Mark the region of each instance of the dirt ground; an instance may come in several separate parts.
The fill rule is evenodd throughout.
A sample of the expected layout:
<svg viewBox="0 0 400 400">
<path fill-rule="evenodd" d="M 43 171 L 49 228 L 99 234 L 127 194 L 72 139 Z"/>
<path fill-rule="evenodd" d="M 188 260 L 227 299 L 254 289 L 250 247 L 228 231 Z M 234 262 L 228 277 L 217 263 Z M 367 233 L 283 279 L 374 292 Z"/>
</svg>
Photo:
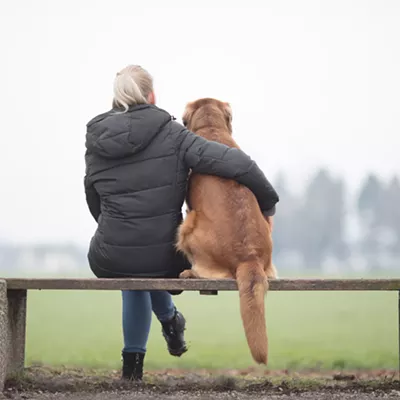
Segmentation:
<svg viewBox="0 0 400 400">
<path fill-rule="evenodd" d="M 294 400 L 336 400 L 334 399 L 348 400 L 352 399 L 357 400 L 368 400 L 391 399 L 400 398 L 400 395 L 395 393 L 391 394 L 343 394 L 339 393 L 335 394 L 328 394 L 321 392 L 305 393 L 297 395 L 272 395 L 266 394 L 250 395 L 232 392 L 230 393 L 192 393 L 188 394 L 182 393 L 176 393 L 172 395 L 149 393 L 141 393 L 129 392 L 127 393 L 105 393 L 77 395 L 59 394 L 22 394 L 18 399 L 47 400 L 53 399 L 68 400 L 176 400 L 190 400 L 194 399 L 199 400 L 225 400 L 229 399 L 244 400 L 283 400 L 287 399 Z"/>
<path fill-rule="evenodd" d="M 21 375 L 13 377 L 6 382 L 5 390 L 0 398 L 16 400 L 26 399 L 39 400 L 59 399 L 64 400 L 140 400 L 144 399 L 155 400 L 163 399 L 172 400 L 232 399 L 243 400 L 252 399 L 259 400 L 263 399 L 340 400 L 354 399 L 363 400 L 400 398 L 400 383 L 398 371 L 348 371 L 340 373 L 334 372 L 304 371 L 300 372 L 280 371 L 267 372 L 253 369 L 243 371 L 231 370 L 218 371 L 168 370 L 147 373 L 143 383 L 137 384 L 121 381 L 119 377 L 119 371 L 96 371 L 46 368 L 39 366 L 29 368 Z"/>
</svg>

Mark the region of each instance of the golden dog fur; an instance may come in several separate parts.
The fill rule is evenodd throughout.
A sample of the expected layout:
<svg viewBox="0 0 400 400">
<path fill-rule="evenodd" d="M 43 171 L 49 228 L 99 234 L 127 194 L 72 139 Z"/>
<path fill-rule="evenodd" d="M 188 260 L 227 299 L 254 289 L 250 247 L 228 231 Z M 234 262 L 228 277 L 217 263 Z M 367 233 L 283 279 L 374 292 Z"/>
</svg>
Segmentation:
<svg viewBox="0 0 400 400">
<path fill-rule="evenodd" d="M 268 278 L 276 278 L 276 270 L 272 263 L 272 248 L 271 225 L 266 221 L 252 192 L 245 187 L 231 180 L 223 179 L 211 175 L 191 174 L 189 181 L 187 203 L 190 209 L 188 214 L 178 231 L 177 248 L 185 254 L 192 263 L 192 269 L 183 272 L 180 278 L 202 278 L 217 279 L 232 278 L 237 280 L 240 299 L 240 310 L 247 341 L 253 358 L 258 363 L 267 365 L 268 355 L 268 344 L 265 318 L 264 297 L 268 289 Z M 183 118 L 184 122 L 188 129 L 206 139 L 222 143 L 231 147 L 239 148 L 232 136 L 232 113 L 229 104 L 214 99 L 206 98 L 187 104 Z"/>
</svg>

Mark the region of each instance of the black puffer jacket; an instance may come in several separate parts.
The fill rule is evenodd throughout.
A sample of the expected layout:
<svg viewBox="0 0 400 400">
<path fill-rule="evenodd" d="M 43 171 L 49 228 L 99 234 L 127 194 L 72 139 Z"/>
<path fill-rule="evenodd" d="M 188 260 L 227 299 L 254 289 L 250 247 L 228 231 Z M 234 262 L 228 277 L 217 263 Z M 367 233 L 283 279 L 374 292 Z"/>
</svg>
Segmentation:
<svg viewBox="0 0 400 400">
<path fill-rule="evenodd" d="M 86 197 L 89 208 L 99 227 L 91 241 L 88 256 L 91 268 L 97 277 L 177 277 L 182 270 L 190 266 L 184 257 L 176 252 L 174 246 L 177 228 L 182 221 L 182 206 L 184 201 L 189 170 L 199 173 L 211 174 L 226 178 L 234 179 L 250 188 L 257 197 L 262 210 L 271 210 L 278 201 L 278 195 L 255 163 L 244 152 L 213 142 L 209 142 L 187 130 L 165 111 L 153 105 L 142 105 L 131 108 L 127 113 L 117 113 L 113 110 L 97 116 L 87 124 L 86 147 L 85 159 L 86 163 L 85 185 Z"/>
</svg>

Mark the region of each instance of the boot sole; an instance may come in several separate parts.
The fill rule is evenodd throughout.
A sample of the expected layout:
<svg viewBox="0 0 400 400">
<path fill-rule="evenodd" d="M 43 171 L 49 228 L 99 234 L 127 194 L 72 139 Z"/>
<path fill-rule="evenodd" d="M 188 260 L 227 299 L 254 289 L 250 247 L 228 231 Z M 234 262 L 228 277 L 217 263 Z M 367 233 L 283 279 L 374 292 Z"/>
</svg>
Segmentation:
<svg viewBox="0 0 400 400">
<path fill-rule="evenodd" d="M 169 349 L 168 350 L 170 354 L 171 355 L 175 357 L 179 357 L 181 356 L 188 351 L 188 348 L 185 346 L 177 350 Z"/>
</svg>

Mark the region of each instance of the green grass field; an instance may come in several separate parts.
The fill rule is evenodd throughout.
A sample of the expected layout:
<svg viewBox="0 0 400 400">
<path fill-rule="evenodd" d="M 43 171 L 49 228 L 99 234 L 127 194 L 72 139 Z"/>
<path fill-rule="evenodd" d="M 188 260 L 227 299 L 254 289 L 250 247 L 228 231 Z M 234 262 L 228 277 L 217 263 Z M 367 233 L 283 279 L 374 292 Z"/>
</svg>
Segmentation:
<svg viewBox="0 0 400 400">
<path fill-rule="evenodd" d="M 361 292 L 270 292 L 266 299 L 269 340 L 269 369 L 301 369 L 305 368 L 336 369 L 396 369 L 398 364 L 397 323 L 397 293 Z M 38 292 L 30 291 L 28 301 L 27 353 L 28 364 L 37 363 L 57 365 L 110 368 L 119 368 L 122 342 L 121 327 L 121 296 L 119 292 L 56 292 L 48 291 Z M 224 292 L 216 296 L 201 296 L 196 293 L 186 293 L 175 297 L 176 303 L 186 316 L 188 323 L 186 336 L 190 349 L 181 359 L 172 358 L 167 352 L 158 321 L 154 317 L 145 366 L 149 369 L 180 368 L 247 368 L 255 365 L 249 354 L 240 319 L 237 293 Z"/>
</svg>

